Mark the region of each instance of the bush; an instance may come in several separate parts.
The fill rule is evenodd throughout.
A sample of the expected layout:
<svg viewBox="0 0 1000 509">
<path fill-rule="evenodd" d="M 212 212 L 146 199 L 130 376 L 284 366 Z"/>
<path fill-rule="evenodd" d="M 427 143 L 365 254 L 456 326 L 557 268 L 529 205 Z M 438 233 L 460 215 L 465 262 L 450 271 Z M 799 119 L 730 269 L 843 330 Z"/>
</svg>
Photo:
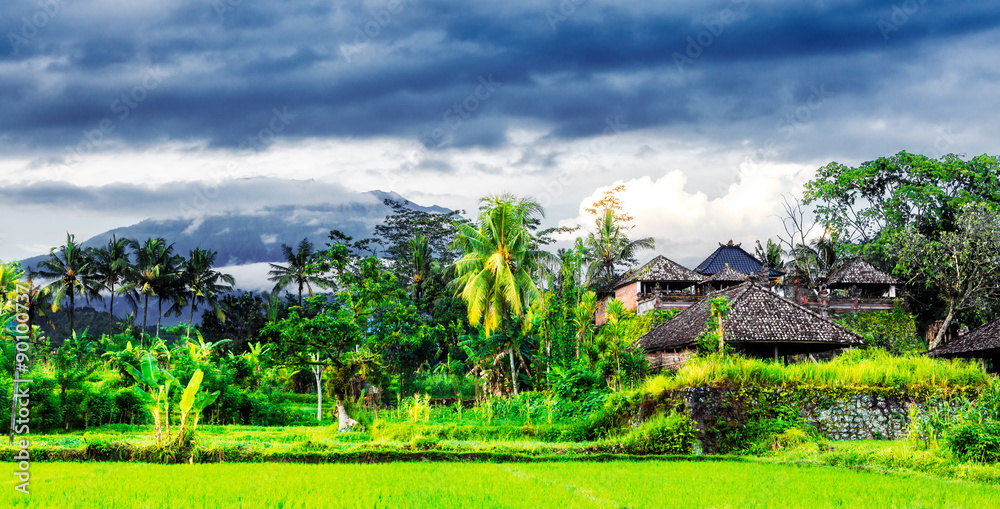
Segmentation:
<svg viewBox="0 0 1000 509">
<path fill-rule="evenodd" d="M 955 456 L 964 461 L 991 462 L 1000 461 L 1000 422 L 992 421 L 987 421 L 982 423 L 970 422 L 959 425 L 951 430 L 946 439 L 946 443 Z"/>
<path fill-rule="evenodd" d="M 632 430 L 620 440 L 623 452 L 634 454 L 690 454 L 694 451 L 695 435 L 693 427 L 690 420 L 686 415 L 677 413 L 661 414 L 642 423 L 639 427 Z"/>
<path fill-rule="evenodd" d="M 598 374 L 583 366 L 575 366 L 568 369 L 564 369 L 557 367 L 548 373 L 548 382 L 554 393 L 562 399 L 577 401 L 585 399 L 593 391 L 604 391 L 607 387 L 606 381 Z"/>
<path fill-rule="evenodd" d="M 62 427 L 63 411 L 57 389 L 57 384 L 54 379 L 46 378 L 41 373 L 33 372 L 28 375 L 33 381 L 30 385 L 30 432 L 34 433 L 51 431 Z"/>
<path fill-rule="evenodd" d="M 212 424 L 276 425 L 285 425 L 292 419 L 290 413 L 282 403 L 282 398 L 280 394 L 266 394 L 258 391 L 250 392 L 235 387 L 231 387 L 220 395 L 216 403 L 205 411 L 214 414 L 210 417 Z"/>
<path fill-rule="evenodd" d="M 142 398 L 135 388 L 128 387 L 119 389 L 114 395 L 114 403 L 117 414 L 116 422 L 132 424 L 143 424 L 150 421 L 150 416 L 146 405 Z"/>
</svg>

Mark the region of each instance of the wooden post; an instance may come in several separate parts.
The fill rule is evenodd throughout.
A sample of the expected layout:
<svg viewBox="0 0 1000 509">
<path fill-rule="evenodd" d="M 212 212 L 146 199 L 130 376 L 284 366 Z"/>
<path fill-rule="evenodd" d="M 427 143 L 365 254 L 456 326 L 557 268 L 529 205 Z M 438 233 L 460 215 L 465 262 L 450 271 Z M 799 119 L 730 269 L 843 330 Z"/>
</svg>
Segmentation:
<svg viewBox="0 0 1000 509">
<path fill-rule="evenodd" d="M 777 363 L 778 361 L 778 347 L 776 344 L 774 347 L 774 362 Z"/>
</svg>

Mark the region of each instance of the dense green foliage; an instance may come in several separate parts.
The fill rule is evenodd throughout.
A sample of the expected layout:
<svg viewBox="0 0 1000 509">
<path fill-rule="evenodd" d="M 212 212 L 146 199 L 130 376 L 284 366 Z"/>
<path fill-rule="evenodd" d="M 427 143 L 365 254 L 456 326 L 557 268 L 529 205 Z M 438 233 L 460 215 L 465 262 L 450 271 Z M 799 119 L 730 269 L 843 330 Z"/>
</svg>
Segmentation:
<svg viewBox="0 0 1000 509">
<path fill-rule="evenodd" d="M 882 348 L 896 355 L 918 353 L 924 349 L 923 341 L 917 336 L 915 316 L 898 307 L 891 311 L 870 311 L 846 314 L 833 317 L 835 321 L 862 336 L 866 345 Z"/>
</svg>

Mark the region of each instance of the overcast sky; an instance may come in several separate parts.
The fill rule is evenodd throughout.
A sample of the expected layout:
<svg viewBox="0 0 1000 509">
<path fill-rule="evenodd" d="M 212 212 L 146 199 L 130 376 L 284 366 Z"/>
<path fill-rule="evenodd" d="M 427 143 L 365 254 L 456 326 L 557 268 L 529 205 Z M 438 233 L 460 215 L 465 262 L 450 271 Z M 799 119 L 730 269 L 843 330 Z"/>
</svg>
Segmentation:
<svg viewBox="0 0 1000 509">
<path fill-rule="evenodd" d="M 924 153 L 997 154 L 1000 68 L 1000 12 L 995 2 L 879 1 L 692 1 L 506 0 L 501 2 L 254 0 L 6 0 L 0 8 L 0 132 L 0 260 L 31 256 L 61 243 L 67 229 L 81 238 L 183 208 L 185 196 L 207 189 L 223 194 L 230 181 L 251 176 L 316 181 L 335 200 L 369 189 L 393 190 L 421 204 L 474 210 L 479 196 L 502 190 L 536 197 L 546 206 L 550 224 L 581 222 L 581 207 L 618 182 L 626 184 L 625 204 L 637 221 L 634 235 L 655 236 L 659 253 L 692 266 L 730 237 L 747 245 L 778 232 L 779 195 L 796 195 L 817 168 L 832 161 L 853 164 L 903 150 Z M 257 200 L 296 202 L 295 186 L 270 185 L 233 188 L 219 207 L 259 206 Z"/>
</svg>

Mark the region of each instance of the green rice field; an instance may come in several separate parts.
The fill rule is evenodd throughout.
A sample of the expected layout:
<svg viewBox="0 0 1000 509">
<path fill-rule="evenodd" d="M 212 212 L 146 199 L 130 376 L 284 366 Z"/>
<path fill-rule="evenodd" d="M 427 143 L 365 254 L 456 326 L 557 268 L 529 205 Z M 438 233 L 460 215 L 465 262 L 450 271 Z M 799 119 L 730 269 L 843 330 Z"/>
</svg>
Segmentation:
<svg viewBox="0 0 1000 509">
<path fill-rule="evenodd" d="M 0 508 L 200 508 L 205 507 L 242 508 L 389 507 L 422 508 L 460 507 L 483 508 L 502 507 L 559 508 L 564 507 L 655 508 L 977 508 L 1000 507 L 1000 487 L 912 476 L 903 476 L 811 466 L 774 465 L 746 462 L 624 461 L 604 463 L 586 462 L 544 463 L 412 463 L 308 465 L 276 463 L 168 465 L 125 463 L 38 463 L 31 465 L 30 495 L 15 492 L 13 476 L 3 476 Z"/>
</svg>

